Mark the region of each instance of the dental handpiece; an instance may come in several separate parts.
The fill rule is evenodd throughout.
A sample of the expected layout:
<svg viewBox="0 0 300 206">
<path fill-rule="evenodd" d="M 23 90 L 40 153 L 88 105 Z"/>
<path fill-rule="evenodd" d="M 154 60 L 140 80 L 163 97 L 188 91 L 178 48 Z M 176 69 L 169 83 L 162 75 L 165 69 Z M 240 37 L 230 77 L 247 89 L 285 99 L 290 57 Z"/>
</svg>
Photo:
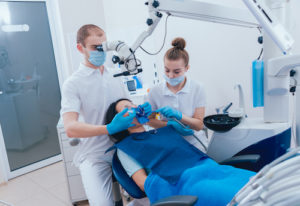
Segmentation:
<svg viewBox="0 0 300 206">
<path fill-rule="evenodd" d="M 207 148 L 201 140 L 194 134 L 192 136 L 202 145 L 205 150 L 206 152 L 207 150 Z M 188 127 L 181 122 L 175 118 L 173 117 L 174 118 L 170 118 L 174 121 L 175 121 L 183 127 L 183 128 L 188 129 L 190 129 Z"/>
</svg>

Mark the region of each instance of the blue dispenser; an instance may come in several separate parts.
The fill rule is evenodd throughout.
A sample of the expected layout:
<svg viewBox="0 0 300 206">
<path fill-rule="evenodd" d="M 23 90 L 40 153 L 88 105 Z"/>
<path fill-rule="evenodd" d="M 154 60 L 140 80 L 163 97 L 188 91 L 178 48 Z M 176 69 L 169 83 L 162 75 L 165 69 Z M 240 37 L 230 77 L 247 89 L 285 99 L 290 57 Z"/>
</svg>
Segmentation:
<svg viewBox="0 0 300 206">
<path fill-rule="evenodd" d="M 136 87 L 137 89 L 141 89 L 143 86 L 142 87 L 142 82 L 141 82 L 139 77 L 135 76 L 133 76 L 133 78 L 136 82 Z"/>
<path fill-rule="evenodd" d="M 252 76 L 253 94 L 253 107 L 263 107 L 264 105 L 264 62 L 261 60 L 256 60 L 252 62 Z"/>
</svg>

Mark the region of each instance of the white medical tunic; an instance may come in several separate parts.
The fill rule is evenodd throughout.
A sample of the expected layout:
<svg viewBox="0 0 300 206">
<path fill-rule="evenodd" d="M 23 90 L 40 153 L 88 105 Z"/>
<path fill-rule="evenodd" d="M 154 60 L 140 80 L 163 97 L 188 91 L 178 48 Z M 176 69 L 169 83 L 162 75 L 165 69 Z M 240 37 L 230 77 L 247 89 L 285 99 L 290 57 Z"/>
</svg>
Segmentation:
<svg viewBox="0 0 300 206">
<path fill-rule="evenodd" d="M 68 112 L 74 112 L 79 113 L 79 115 L 83 117 L 85 123 L 96 125 L 104 125 L 104 120 L 106 112 L 110 104 L 121 98 L 127 98 L 129 97 L 120 78 L 114 78 L 112 73 L 106 67 L 102 75 L 99 69 L 93 69 L 88 67 L 81 63 L 79 69 L 67 79 L 63 86 L 62 92 L 61 115 Z M 109 139 L 108 135 L 100 135 L 89 138 L 82 138 L 78 149 L 73 160 L 76 166 L 77 166 L 85 160 L 89 160 L 89 162 L 94 163 L 109 157 L 103 153 L 114 143 Z"/>
<path fill-rule="evenodd" d="M 195 109 L 201 107 L 205 107 L 206 103 L 205 92 L 204 87 L 201 83 L 194 81 L 189 77 L 186 77 L 186 82 L 183 88 L 175 94 L 169 90 L 165 81 L 154 87 L 150 91 L 148 97 L 148 101 L 150 102 L 153 111 L 162 107 L 169 106 L 181 112 L 187 116 L 191 117 L 195 114 Z M 189 142 L 200 150 L 204 151 L 200 143 L 192 136 L 185 136 L 184 138 Z M 207 138 L 202 130 L 198 132 L 195 131 L 195 135 L 207 145 Z M 167 120 L 164 117 L 163 120 Z"/>
</svg>

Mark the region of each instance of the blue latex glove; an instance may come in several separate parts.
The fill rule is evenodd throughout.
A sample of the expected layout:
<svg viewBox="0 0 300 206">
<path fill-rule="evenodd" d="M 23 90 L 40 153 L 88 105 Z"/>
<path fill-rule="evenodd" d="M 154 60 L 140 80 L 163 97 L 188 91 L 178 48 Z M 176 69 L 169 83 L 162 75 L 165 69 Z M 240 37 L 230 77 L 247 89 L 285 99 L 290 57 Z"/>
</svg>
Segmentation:
<svg viewBox="0 0 300 206">
<path fill-rule="evenodd" d="M 195 134 L 193 133 L 195 132 L 191 129 L 185 128 L 177 122 L 173 120 L 169 120 L 167 123 L 168 126 L 172 126 L 177 132 L 183 136 L 187 136 Z"/>
<path fill-rule="evenodd" d="M 147 117 L 151 115 L 152 113 L 152 108 L 150 103 L 149 102 L 146 102 L 140 106 L 144 109 L 145 114 Z"/>
<path fill-rule="evenodd" d="M 127 129 L 130 127 L 135 126 L 135 124 L 132 124 L 133 119 L 136 117 L 136 112 L 134 111 L 128 114 L 130 115 L 125 117 L 123 116 L 128 110 L 128 108 L 125 108 L 125 109 L 116 115 L 113 119 L 111 123 L 107 124 L 107 127 L 106 125 L 109 134 L 111 135 L 122 131 Z"/>
<path fill-rule="evenodd" d="M 145 123 L 149 122 L 149 120 L 144 110 L 140 104 L 138 107 L 129 109 L 128 111 L 129 113 L 134 111 L 136 113 L 136 117 L 137 121 L 141 124 L 145 124 Z"/>
<path fill-rule="evenodd" d="M 181 120 L 182 118 L 182 113 L 179 111 L 168 106 L 164 107 L 163 107 L 155 111 L 158 113 L 160 113 L 167 118 L 176 118 L 177 120 Z"/>
</svg>

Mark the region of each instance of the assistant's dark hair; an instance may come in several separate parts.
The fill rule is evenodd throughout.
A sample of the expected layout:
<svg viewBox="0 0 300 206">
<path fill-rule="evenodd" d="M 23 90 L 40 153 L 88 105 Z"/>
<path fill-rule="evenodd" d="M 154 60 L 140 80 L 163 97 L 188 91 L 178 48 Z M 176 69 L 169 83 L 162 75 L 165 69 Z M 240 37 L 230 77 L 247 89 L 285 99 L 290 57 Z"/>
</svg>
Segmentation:
<svg viewBox="0 0 300 206">
<path fill-rule="evenodd" d="M 112 103 L 108 108 L 105 117 L 105 125 L 109 124 L 112 121 L 116 114 L 118 114 L 117 110 L 116 109 L 117 104 L 121 101 L 126 100 L 130 102 L 131 102 L 131 100 L 124 98 L 118 100 L 117 101 Z M 117 143 L 121 141 L 125 138 L 130 135 L 129 131 L 128 130 L 124 130 L 124 131 L 119 132 L 112 135 L 109 135 L 110 139 L 114 142 Z"/>
</svg>

